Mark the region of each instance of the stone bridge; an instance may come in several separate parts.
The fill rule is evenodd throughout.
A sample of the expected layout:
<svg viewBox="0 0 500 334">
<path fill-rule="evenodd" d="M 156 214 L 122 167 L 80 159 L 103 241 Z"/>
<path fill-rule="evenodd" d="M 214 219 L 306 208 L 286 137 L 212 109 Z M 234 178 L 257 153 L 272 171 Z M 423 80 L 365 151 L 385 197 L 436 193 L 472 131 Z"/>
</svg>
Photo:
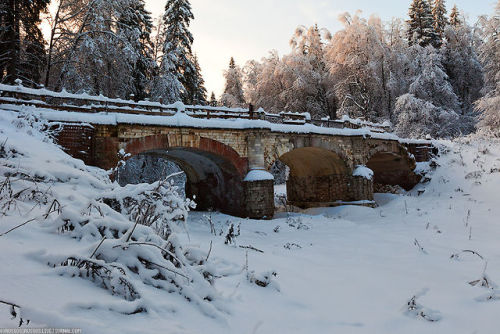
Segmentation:
<svg viewBox="0 0 500 334">
<path fill-rule="evenodd" d="M 82 159 L 85 163 L 107 169 L 115 168 L 120 159 L 120 151 L 132 156 L 141 155 L 157 155 L 176 162 L 186 175 L 186 196 L 196 197 L 198 209 L 205 210 L 212 209 L 238 216 L 256 218 L 272 218 L 274 211 L 274 198 L 273 181 L 265 171 L 269 170 L 275 161 L 280 160 L 291 168 L 287 183 L 287 196 L 289 204 L 304 208 L 319 206 L 333 206 L 348 202 L 365 205 L 372 205 L 374 184 L 398 185 L 410 190 L 420 179 L 414 172 L 416 160 L 427 160 L 430 144 L 409 144 L 389 133 L 381 132 L 373 128 L 343 129 L 321 127 L 311 124 L 274 124 L 265 120 L 241 119 L 216 119 L 194 118 L 185 108 L 167 116 L 148 113 L 98 112 L 85 112 L 67 107 L 50 108 L 35 104 L 31 93 L 20 105 L 18 95 L 15 101 L 10 97 L 0 101 L 0 109 L 20 110 L 28 105 L 43 118 L 60 127 L 58 141 L 72 156 Z M 366 166 L 375 173 L 372 179 L 352 174 L 359 165 Z"/>
<path fill-rule="evenodd" d="M 177 163 L 187 176 L 186 193 L 189 197 L 195 196 L 199 210 L 214 209 L 234 215 L 256 218 L 272 217 L 274 210 L 273 181 L 260 179 L 244 180 L 251 170 L 269 170 L 276 160 L 280 160 L 290 167 L 290 172 L 287 184 L 287 197 L 290 204 L 303 208 L 318 206 L 331 206 L 346 202 L 370 204 L 373 199 L 373 183 L 398 185 L 410 190 L 420 179 L 414 172 L 415 159 L 408 151 L 408 146 L 391 137 L 348 134 L 292 133 L 261 129 L 204 128 L 133 124 L 93 125 L 65 124 L 59 135 L 59 142 L 74 156 L 80 158 L 88 164 L 107 169 L 115 167 L 120 159 L 118 153 L 122 150 L 132 156 L 143 154 L 157 155 Z M 372 180 L 359 176 L 352 176 L 357 165 L 364 165 L 373 170 L 375 176 Z"/>
</svg>

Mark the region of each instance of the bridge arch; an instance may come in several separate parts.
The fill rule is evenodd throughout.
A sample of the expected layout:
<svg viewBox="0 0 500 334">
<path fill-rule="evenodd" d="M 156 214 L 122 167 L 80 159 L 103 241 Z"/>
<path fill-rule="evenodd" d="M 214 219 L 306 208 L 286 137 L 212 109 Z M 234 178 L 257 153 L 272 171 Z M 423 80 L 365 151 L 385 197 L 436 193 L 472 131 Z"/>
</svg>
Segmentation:
<svg viewBox="0 0 500 334">
<path fill-rule="evenodd" d="M 329 151 L 335 153 L 339 158 L 345 162 L 347 166 L 352 168 L 351 163 L 350 154 L 346 151 L 348 151 L 345 146 L 338 142 L 336 143 L 331 141 L 331 139 L 318 138 L 303 136 L 300 136 L 284 140 L 283 138 L 275 138 L 269 148 L 265 152 L 265 160 L 266 168 L 269 170 L 277 160 L 281 160 L 282 156 L 298 149 L 310 148 Z"/>
<path fill-rule="evenodd" d="M 244 177 L 248 171 L 248 159 L 242 157 L 231 147 L 218 141 L 204 137 L 192 135 L 177 134 L 163 134 L 140 137 L 127 140 L 124 145 L 122 145 L 126 153 L 130 153 L 132 156 L 147 151 L 177 147 L 182 147 L 189 148 L 211 153 L 215 155 L 223 157 L 233 163 L 239 174 Z"/>
<path fill-rule="evenodd" d="M 369 153 L 366 158 L 366 166 L 374 172 L 374 183 L 376 192 L 380 186 L 389 185 L 398 185 L 407 190 L 411 189 L 420 181 L 420 177 L 414 171 L 416 164 L 415 160 L 402 145 L 392 145 L 389 147 L 385 145 L 381 145 L 374 148 L 370 149 Z"/>
<path fill-rule="evenodd" d="M 188 140 L 183 140 L 167 135 L 155 135 L 141 138 L 132 139 L 125 143 L 124 150 L 132 156 L 141 155 L 150 155 L 160 157 L 175 162 L 186 175 L 186 182 L 185 189 L 187 198 L 196 198 L 197 210 L 217 210 L 232 215 L 245 216 L 242 181 L 247 171 L 247 159 L 241 158 L 237 152 L 227 145 L 207 138 L 195 137 Z"/>
<path fill-rule="evenodd" d="M 352 199 L 352 194 L 350 186 L 352 171 L 347 162 L 336 153 L 330 150 L 324 148 L 312 147 L 302 147 L 289 151 L 278 158 L 290 168 L 290 173 L 287 182 L 287 199 L 290 204 L 304 208 L 310 207 L 335 205 L 339 201 L 348 201 Z"/>
</svg>

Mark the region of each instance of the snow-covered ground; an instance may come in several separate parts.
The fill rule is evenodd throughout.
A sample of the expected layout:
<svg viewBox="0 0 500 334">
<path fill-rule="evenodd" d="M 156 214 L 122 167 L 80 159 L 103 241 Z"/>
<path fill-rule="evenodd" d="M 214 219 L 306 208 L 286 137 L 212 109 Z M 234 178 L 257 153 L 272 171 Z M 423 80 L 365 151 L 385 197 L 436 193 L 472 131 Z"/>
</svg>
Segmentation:
<svg viewBox="0 0 500 334">
<path fill-rule="evenodd" d="M 47 265 L 62 257 L 85 254 L 89 257 L 101 239 L 90 234 L 80 239 L 74 232 L 59 233 L 55 211 L 44 219 L 50 204 L 33 206 L 33 199 L 20 202 L 0 217 L 0 301 L 18 304 L 16 319 L 12 319 L 9 306 L 0 304 L 0 327 L 17 327 L 20 316 L 31 321 L 27 327 L 82 327 L 85 333 L 406 333 L 499 333 L 500 292 L 494 282 L 500 282 L 500 203 L 498 194 L 500 187 L 500 142 L 464 139 L 455 142 L 445 142 L 437 162 L 439 166 L 428 174 L 431 180 L 402 195 L 376 194 L 377 208 L 346 206 L 323 209 L 311 209 L 301 213 L 279 213 L 270 222 L 242 219 L 216 213 L 190 212 L 188 224 L 189 235 L 181 225 L 175 230 L 179 242 L 191 257 L 207 259 L 202 266 L 214 276 L 213 284 L 203 285 L 189 267 L 182 270 L 193 279 L 178 281 L 182 288 L 170 291 L 155 288 L 127 274 L 140 293 L 140 298 L 131 301 L 98 286 L 96 282 Z M 14 113 L 2 111 L 0 115 L 0 184 L 5 183 L 6 173 L 18 172 L 11 179 L 14 189 L 25 174 L 44 180 L 36 196 L 56 197 L 62 207 L 61 211 L 71 219 L 103 193 L 116 191 L 117 185 L 106 181 L 105 172 L 72 159 L 28 126 L 29 121 L 16 121 Z M 104 208 L 104 218 L 94 212 L 95 220 L 105 225 L 130 227 L 132 223 Z M 2 236 L 6 231 L 34 217 L 38 219 Z M 140 227 L 137 232 L 142 236 L 153 230 Z M 230 242 L 225 243 L 232 224 L 234 232 Z M 34 190 L 36 185 L 23 182 Z"/>
</svg>

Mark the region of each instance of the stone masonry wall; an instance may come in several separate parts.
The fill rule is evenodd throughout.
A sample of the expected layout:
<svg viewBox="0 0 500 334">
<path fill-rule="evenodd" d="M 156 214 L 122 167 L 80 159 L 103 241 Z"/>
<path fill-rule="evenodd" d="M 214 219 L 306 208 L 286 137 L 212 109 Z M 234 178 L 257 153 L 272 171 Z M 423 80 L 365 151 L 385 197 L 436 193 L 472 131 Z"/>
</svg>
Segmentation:
<svg viewBox="0 0 500 334">
<path fill-rule="evenodd" d="M 261 181 L 245 182 L 243 183 L 244 193 L 244 197 L 246 212 L 246 216 L 250 218 L 260 219 L 262 218 L 271 219 L 274 214 L 274 184 L 273 180 L 259 180 Z"/>
<path fill-rule="evenodd" d="M 361 201 L 366 200 L 373 201 L 374 197 L 373 196 L 373 180 L 362 177 L 356 176 L 358 177 L 351 177 L 350 185 L 351 197 L 353 201 Z"/>
<path fill-rule="evenodd" d="M 300 177 L 290 176 L 287 182 L 287 197 L 289 202 L 293 205 L 304 207 L 314 206 L 314 203 L 328 203 L 335 202 L 340 200 L 344 201 L 349 200 L 350 195 L 349 184 L 349 176 L 345 175 L 329 175 L 317 177 L 312 176 Z"/>
</svg>

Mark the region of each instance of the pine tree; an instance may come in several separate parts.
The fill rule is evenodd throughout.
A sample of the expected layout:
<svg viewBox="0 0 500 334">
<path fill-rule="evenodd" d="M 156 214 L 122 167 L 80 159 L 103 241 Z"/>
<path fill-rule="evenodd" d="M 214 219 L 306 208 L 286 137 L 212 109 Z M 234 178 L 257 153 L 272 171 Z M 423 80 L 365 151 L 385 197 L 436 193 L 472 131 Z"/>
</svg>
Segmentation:
<svg viewBox="0 0 500 334">
<path fill-rule="evenodd" d="M 179 82 L 177 71 L 178 71 L 173 54 L 167 54 L 162 55 L 159 68 L 153 80 L 151 92 L 151 96 L 153 100 L 160 101 L 167 104 L 176 102 L 181 100 L 181 92 L 183 87 L 180 81 Z"/>
<path fill-rule="evenodd" d="M 209 105 L 215 107 L 218 105 L 218 101 L 217 100 L 214 92 L 212 92 L 211 95 Z"/>
<path fill-rule="evenodd" d="M 456 5 L 455 4 L 451 11 L 450 16 L 450 24 L 453 26 L 458 26 L 462 24 L 462 23 L 458 9 Z"/>
<path fill-rule="evenodd" d="M 226 82 L 224 92 L 221 98 L 221 102 L 224 106 L 231 107 L 243 107 L 245 101 L 243 92 L 242 77 L 242 72 L 240 68 L 236 64 L 233 57 L 231 57 L 228 70 L 225 71 L 224 75 Z"/>
<path fill-rule="evenodd" d="M 436 32 L 434 22 L 434 20 L 429 3 L 425 0 L 413 0 L 409 10 L 409 15 L 410 19 L 407 21 L 408 25 L 408 40 L 410 45 L 418 44 L 423 47 L 428 45 L 432 45 L 437 48 L 440 44 L 439 40 L 439 36 Z"/>
<path fill-rule="evenodd" d="M 39 26 L 41 22 L 41 14 L 46 12 L 49 4 L 51 0 L 3 0 L 0 6 L 0 82 L 13 84 L 16 79 L 22 79 L 25 85 L 35 86 L 40 83 L 41 74 L 45 60 L 45 42 Z"/>
<path fill-rule="evenodd" d="M 445 27 L 449 24 L 449 22 L 446 16 L 447 11 L 446 8 L 445 4 L 445 0 L 434 0 L 433 8 L 432 9 L 432 13 L 434 20 L 434 28 L 439 37 L 439 46 L 441 46 L 441 42 L 444 37 L 444 31 Z"/>
<path fill-rule="evenodd" d="M 194 19 L 191 9 L 190 1 L 186 0 L 168 0 L 165 7 L 165 12 L 163 17 L 164 29 L 164 37 L 163 56 L 168 55 L 173 62 L 173 66 L 176 72 L 177 78 L 181 85 L 181 97 L 184 102 L 189 102 L 190 98 L 195 95 L 197 89 L 196 84 L 199 80 L 195 64 L 193 62 L 192 49 L 193 37 L 189 29 L 190 21 Z"/>
<path fill-rule="evenodd" d="M 155 70 L 156 64 L 153 58 L 153 47 L 151 39 L 151 34 L 153 27 L 151 15 L 145 8 L 144 0 L 132 0 L 131 5 L 125 8 L 118 23 L 118 33 L 120 37 L 125 39 L 132 48 L 129 52 L 133 54 L 128 58 L 131 62 L 129 66 L 133 70 L 130 74 L 131 82 L 124 94 L 126 97 L 133 94 L 136 100 L 142 100 L 148 97 L 148 84 L 152 78 Z"/>
<path fill-rule="evenodd" d="M 201 67 L 200 67 L 197 55 L 195 54 L 193 57 L 193 62 L 195 70 L 195 75 L 192 77 L 195 81 L 191 84 L 192 88 L 191 95 L 189 99 L 188 103 L 194 105 L 207 105 L 207 92 L 205 87 L 205 83 L 203 77 L 201 73 Z"/>
</svg>

